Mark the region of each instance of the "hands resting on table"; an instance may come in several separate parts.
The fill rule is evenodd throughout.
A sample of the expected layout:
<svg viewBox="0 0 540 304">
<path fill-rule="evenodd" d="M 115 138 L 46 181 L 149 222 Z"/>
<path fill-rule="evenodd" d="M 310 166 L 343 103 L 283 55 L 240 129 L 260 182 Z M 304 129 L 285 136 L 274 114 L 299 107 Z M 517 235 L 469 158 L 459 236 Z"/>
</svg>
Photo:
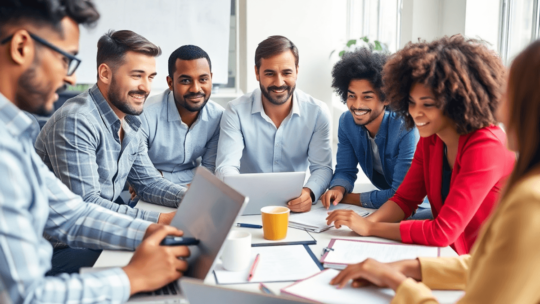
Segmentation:
<svg viewBox="0 0 540 304">
<path fill-rule="evenodd" d="M 162 287 L 175 280 L 179 279 L 188 267 L 188 263 L 181 258 L 189 257 L 190 252 L 187 246 L 161 246 L 160 243 L 167 235 L 182 236 L 183 232 L 173 227 L 160 224 L 151 224 L 147 229 L 142 242 L 136 250 L 129 264 L 123 268 L 130 282 L 130 295 L 141 292 L 152 291 Z"/>
</svg>

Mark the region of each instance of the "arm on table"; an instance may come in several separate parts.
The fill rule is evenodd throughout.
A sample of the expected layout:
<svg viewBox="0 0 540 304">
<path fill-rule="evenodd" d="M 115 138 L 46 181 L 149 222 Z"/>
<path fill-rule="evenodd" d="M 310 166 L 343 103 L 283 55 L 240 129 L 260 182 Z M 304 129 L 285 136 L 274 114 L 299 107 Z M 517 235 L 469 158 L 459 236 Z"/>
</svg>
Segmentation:
<svg viewBox="0 0 540 304">
<path fill-rule="evenodd" d="M 141 210 L 124 205 L 114 203 L 101 197 L 101 187 L 99 181 L 98 166 L 96 160 L 96 150 L 99 139 L 94 136 L 98 134 L 93 125 L 87 120 L 85 115 L 78 115 L 65 117 L 58 120 L 53 128 L 46 134 L 42 134 L 37 138 L 41 145 L 49 152 L 45 157 L 43 151 L 38 151 L 42 158 L 48 157 L 54 174 L 73 192 L 82 196 L 84 202 L 95 204 L 116 212 L 138 218 L 154 222 L 158 221 L 159 213 Z"/>
<path fill-rule="evenodd" d="M 215 172 L 216 168 L 216 161 L 218 148 L 218 144 L 220 135 L 220 128 L 218 127 L 210 139 L 207 143 L 206 146 L 206 150 L 202 157 L 201 165 L 203 166 L 213 173 Z"/>
</svg>

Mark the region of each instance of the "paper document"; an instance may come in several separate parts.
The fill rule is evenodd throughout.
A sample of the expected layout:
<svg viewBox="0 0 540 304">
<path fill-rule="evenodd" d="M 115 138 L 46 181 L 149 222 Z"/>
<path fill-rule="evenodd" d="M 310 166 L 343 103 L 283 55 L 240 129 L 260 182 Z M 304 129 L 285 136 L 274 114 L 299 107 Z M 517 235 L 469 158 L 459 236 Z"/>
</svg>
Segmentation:
<svg viewBox="0 0 540 304">
<path fill-rule="evenodd" d="M 338 204 L 337 206 L 331 205 L 328 210 L 322 206 L 318 205 L 310 210 L 312 211 L 304 213 L 299 213 L 291 214 L 289 218 L 289 227 L 318 233 L 325 231 L 335 226 L 326 224 L 326 219 L 328 216 L 328 212 L 335 210 L 352 210 L 354 211 L 363 217 L 367 216 L 373 212 L 374 210 L 363 208 L 355 205 L 345 204 Z"/>
<path fill-rule="evenodd" d="M 252 247 L 251 256 L 251 260 L 247 267 L 242 271 L 228 271 L 223 268 L 221 262 L 216 265 L 214 273 L 218 284 L 233 284 L 248 283 L 249 272 L 257 254 L 260 254 L 259 262 L 254 272 L 254 275 L 250 283 L 261 282 L 269 282 L 292 281 L 303 279 L 321 271 L 316 261 L 312 257 L 303 245 L 291 245 L 289 246 L 278 246 Z"/>
<path fill-rule="evenodd" d="M 341 303 L 345 304 L 350 303 L 368 303 L 377 304 L 382 303 L 386 304 L 390 303 L 395 293 L 390 289 L 382 289 L 371 287 L 353 288 L 350 281 L 342 290 L 328 283 L 340 272 L 333 269 L 327 269 L 307 279 L 295 283 L 281 290 L 281 295 L 286 294 L 303 298 L 321 303 Z"/>
<path fill-rule="evenodd" d="M 295 229 L 288 229 L 287 234 L 285 239 L 275 241 L 269 240 L 264 239 L 263 229 L 255 229 L 249 228 L 233 227 L 233 230 L 249 232 L 252 236 L 252 246 L 262 246 L 285 245 L 313 245 L 317 243 L 316 241 L 308 232 Z M 260 217 L 259 215 L 259 224 L 261 224 Z M 241 219 L 237 220 L 240 221 Z"/>
<path fill-rule="evenodd" d="M 332 239 L 328 247 L 330 249 L 320 260 L 324 263 L 324 267 L 329 268 L 342 269 L 351 264 L 355 264 L 363 261 L 368 258 L 371 258 L 384 263 L 392 262 L 407 259 L 414 259 L 420 257 L 438 257 L 440 254 L 440 248 L 427 246 L 390 243 L 384 243 L 368 241 L 339 239 Z"/>
</svg>

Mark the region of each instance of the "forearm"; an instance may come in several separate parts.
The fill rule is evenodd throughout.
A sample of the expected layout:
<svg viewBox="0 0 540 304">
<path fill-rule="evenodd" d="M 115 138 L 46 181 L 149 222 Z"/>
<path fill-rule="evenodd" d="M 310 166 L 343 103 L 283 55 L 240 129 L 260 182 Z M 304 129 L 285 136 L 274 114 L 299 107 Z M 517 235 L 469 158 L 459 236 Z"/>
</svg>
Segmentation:
<svg viewBox="0 0 540 304">
<path fill-rule="evenodd" d="M 405 214 L 401 208 L 393 201 L 389 200 L 384 204 L 376 211 L 374 213 L 367 217 L 367 219 L 373 222 L 380 222 L 395 223 L 399 222 L 403 220 L 405 216 Z M 398 230 L 399 232 L 399 225 Z"/>
<path fill-rule="evenodd" d="M 84 198 L 85 203 L 92 203 L 103 207 L 110 210 L 118 213 L 127 215 L 133 218 L 137 218 L 152 222 L 157 223 L 160 214 L 157 212 L 142 210 L 143 209 L 132 208 L 126 205 L 122 205 L 114 203 L 108 200 L 104 199 L 97 195 L 93 195 L 87 198 Z"/>
<path fill-rule="evenodd" d="M 360 194 L 360 199 L 362 206 L 366 208 L 377 209 L 384 205 L 395 193 L 395 191 L 393 188 L 389 188 L 389 189 L 366 192 Z"/>
<path fill-rule="evenodd" d="M 176 208 L 179 204 L 187 190 L 184 186 L 176 185 L 164 178 L 160 177 L 159 178 L 155 178 L 153 182 L 147 185 L 142 184 L 137 182 L 133 183 L 138 196 L 143 200 L 150 203 L 161 205 L 168 207 Z"/>
<path fill-rule="evenodd" d="M 399 223 L 374 222 L 370 224 L 367 236 L 374 236 L 397 241 L 401 241 L 401 236 L 400 232 Z"/>
</svg>

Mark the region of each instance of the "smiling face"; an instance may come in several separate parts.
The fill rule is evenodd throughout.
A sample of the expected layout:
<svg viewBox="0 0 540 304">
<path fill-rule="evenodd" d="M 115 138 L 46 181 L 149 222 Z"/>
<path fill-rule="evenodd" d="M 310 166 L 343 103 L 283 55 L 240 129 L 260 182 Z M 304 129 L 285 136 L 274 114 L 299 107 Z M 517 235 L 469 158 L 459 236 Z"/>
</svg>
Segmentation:
<svg viewBox="0 0 540 304">
<path fill-rule="evenodd" d="M 262 58 L 261 61 L 260 68 L 255 67 L 256 77 L 260 84 L 260 87 L 263 97 L 274 105 L 281 105 L 291 100 L 296 84 L 298 69 L 296 65 L 295 57 L 290 50 L 268 58 Z"/>
<path fill-rule="evenodd" d="M 436 99 L 431 89 L 430 88 L 419 83 L 415 83 L 410 90 L 409 113 L 414 121 L 421 137 L 428 137 L 434 134 L 439 134 L 443 132 L 448 128 L 453 128 L 454 124 L 452 120 L 442 113 L 444 112 L 436 106 Z"/>
<path fill-rule="evenodd" d="M 108 101 L 119 110 L 128 115 L 140 115 L 143 110 L 143 106 L 146 99 L 151 90 L 151 84 L 156 75 L 155 58 L 144 54 L 128 51 L 124 57 L 123 63 L 119 66 L 112 70 L 112 76 L 110 80 L 107 97 Z"/>
<path fill-rule="evenodd" d="M 188 60 L 177 59 L 175 65 L 176 69 L 173 75 L 174 80 L 167 76 L 167 81 L 170 89 L 173 93 L 176 105 L 185 109 L 191 112 L 198 112 L 205 106 L 211 96 L 212 86 L 212 75 L 208 61 L 206 58 L 198 58 L 200 59 Z"/>
<path fill-rule="evenodd" d="M 368 125 L 378 118 L 384 111 L 386 105 L 388 105 L 388 102 L 381 102 L 378 95 L 372 85 L 371 82 L 365 79 L 352 79 L 349 84 L 347 98 L 347 106 L 353 117 L 356 124 L 359 125 Z"/>
</svg>

